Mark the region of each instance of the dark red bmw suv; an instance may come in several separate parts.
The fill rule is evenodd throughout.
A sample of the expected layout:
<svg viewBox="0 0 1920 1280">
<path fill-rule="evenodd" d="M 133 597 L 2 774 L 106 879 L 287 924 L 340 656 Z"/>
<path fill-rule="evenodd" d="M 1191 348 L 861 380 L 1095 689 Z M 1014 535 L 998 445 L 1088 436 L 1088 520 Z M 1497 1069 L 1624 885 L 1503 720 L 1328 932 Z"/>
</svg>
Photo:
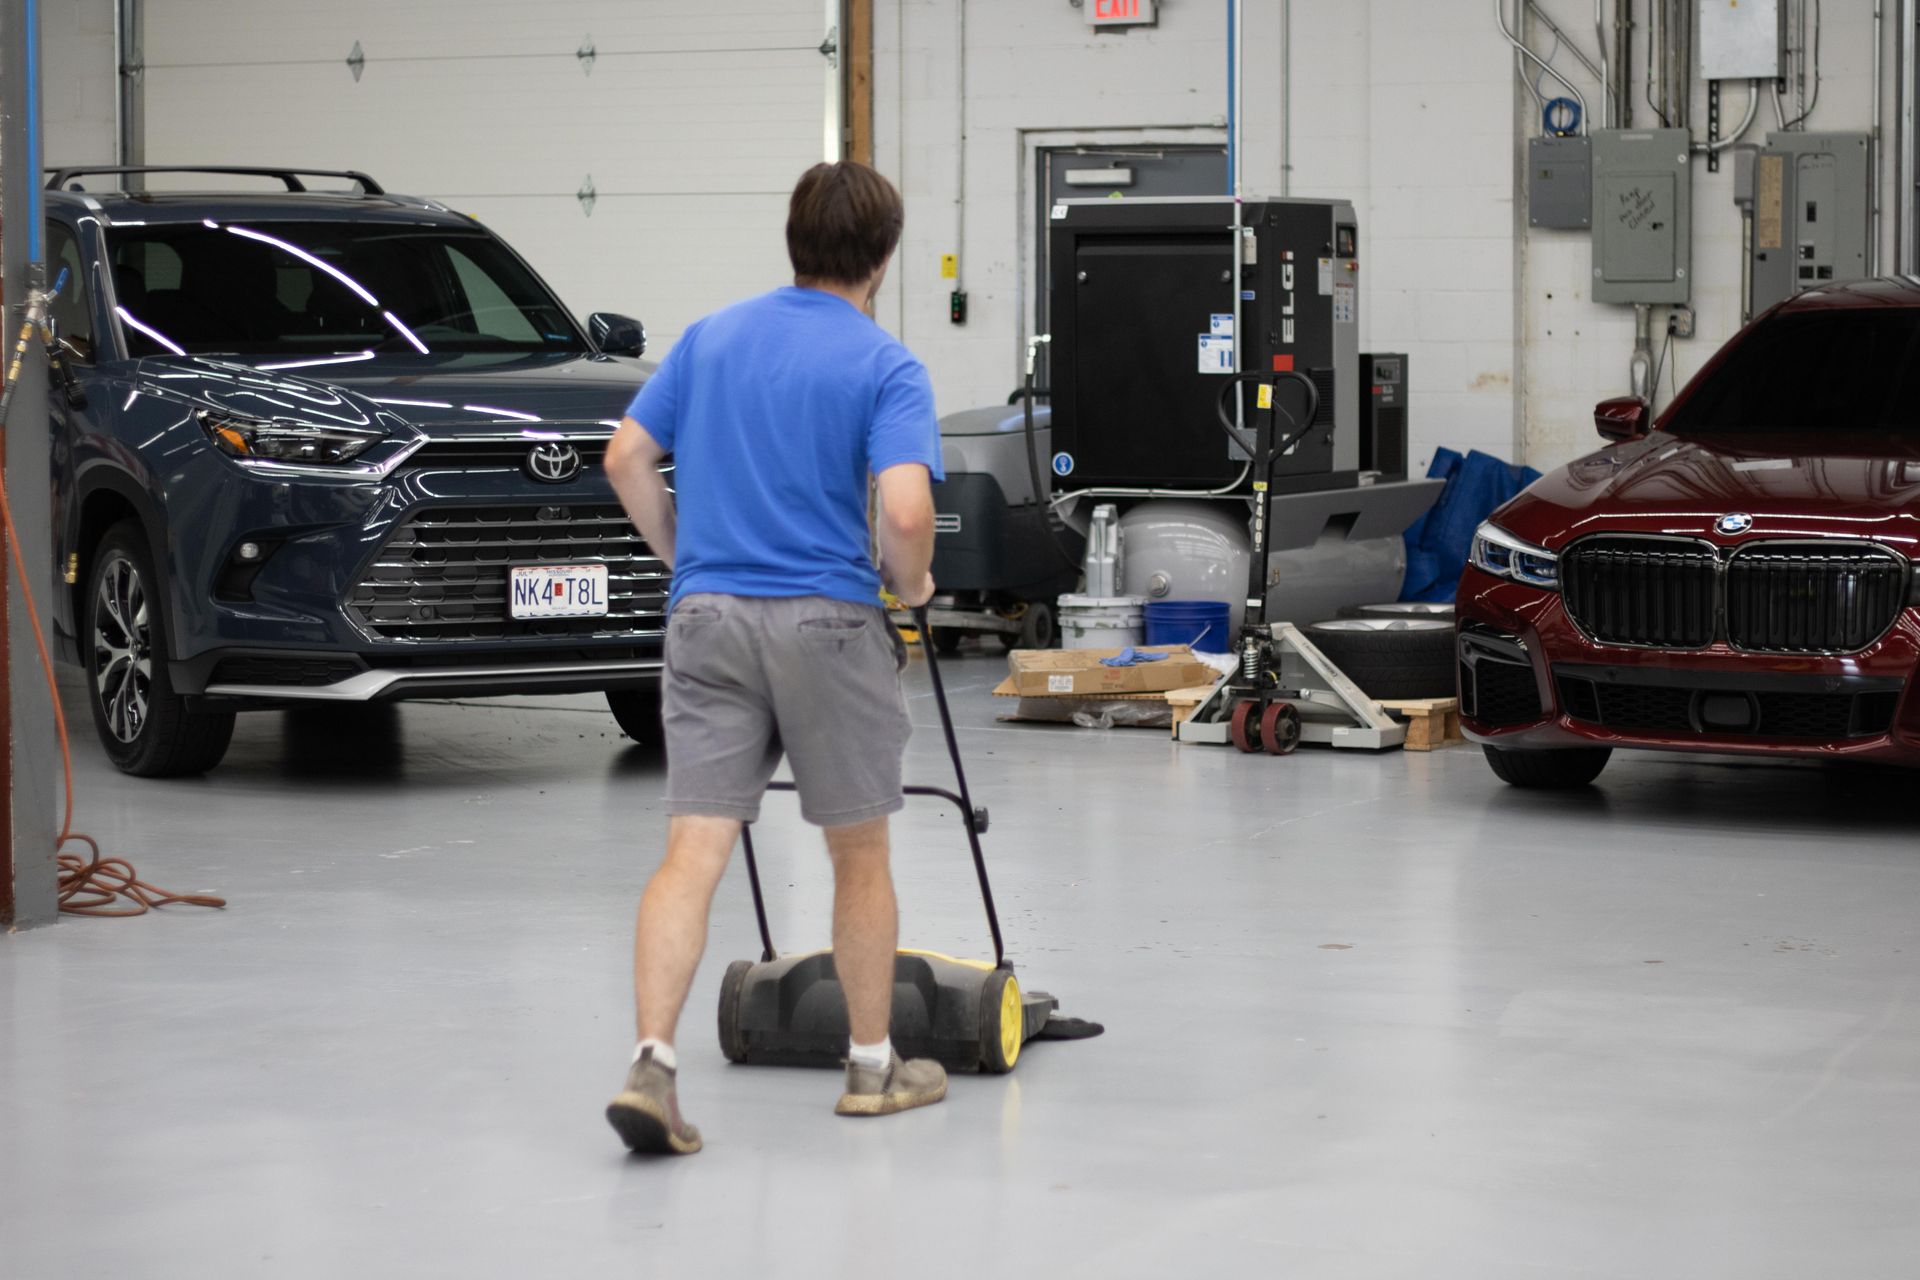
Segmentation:
<svg viewBox="0 0 1920 1280">
<path fill-rule="evenodd" d="M 1613 747 L 1854 759 L 1920 765 L 1920 701 L 1908 693 L 1920 654 L 1920 620 L 1912 562 L 1920 549 L 1920 282 L 1881 280 L 1821 288 L 1781 304 L 1735 336 L 1651 425 L 1641 400 L 1609 400 L 1596 408 L 1596 426 L 1613 444 L 1549 474 L 1493 514 L 1479 529 L 1458 592 L 1458 656 L 1463 726 L 1503 780 L 1526 787 L 1579 787 L 1599 776 Z"/>
</svg>

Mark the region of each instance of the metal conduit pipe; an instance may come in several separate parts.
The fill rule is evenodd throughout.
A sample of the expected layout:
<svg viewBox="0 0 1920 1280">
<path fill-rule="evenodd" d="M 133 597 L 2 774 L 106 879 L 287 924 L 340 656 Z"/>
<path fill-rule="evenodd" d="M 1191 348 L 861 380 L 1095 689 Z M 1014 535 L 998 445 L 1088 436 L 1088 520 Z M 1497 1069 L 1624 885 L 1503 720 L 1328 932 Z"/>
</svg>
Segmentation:
<svg viewBox="0 0 1920 1280">
<path fill-rule="evenodd" d="M 1609 42 L 1604 19 L 1604 0 L 1594 0 L 1594 19 L 1595 31 L 1600 51 L 1600 67 L 1602 87 L 1602 123 L 1605 128 L 1613 128 L 1614 116 L 1613 84 L 1608 53 Z"/>
<path fill-rule="evenodd" d="M 1518 54 L 1538 66 L 1562 85 L 1573 98 L 1579 107 L 1583 121 L 1588 118 L 1588 110 L 1584 96 L 1579 89 L 1524 44 L 1508 25 L 1505 15 L 1506 0 L 1494 0 L 1496 19 L 1499 29 Z M 1536 100 L 1540 96 L 1535 90 Z"/>
<path fill-rule="evenodd" d="M 1869 277 L 1878 276 L 1880 268 L 1882 229 L 1882 127 L 1883 121 L 1882 98 L 1882 71 L 1885 51 L 1884 36 L 1884 17 L 1882 0 L 1874 0 L 1872 14 L 1873 33 L 1872 50 L 1870 150 L 1869 167 L 1872 185 L 1867 271 Z"/>
<path fill-rule="evenodd" d="M 1605 84 L 1604 74 L 1584 53 L 1578 46 L 1552 19 L 1540 6 L 1536 0 L 1525 0 L 1524 9 L 1545 27 L 1560 43 L 1562 48 L 1572 56 L 1599 82 Z"/>
<path fill-rule="evenodd" d="M 1652 308 L 1650 304 L 1635 304 L 1635 341 L 1629 367 L 1630 383 L 1630 394 L 1651 404 L 1652 390 L 1650 379 L 1652 364 L 1651 333 L 1651 318 Z"/>
<path fill-rule="evenodd" d="M 1759 80 L 1749 81 L 1750 94 L 1745 114 L 1741 122 L 1734 132 L 1723 138 L 1692 143 L 1692 151 L 1696 154 L 1704 154 L 1721 151 L 1739 141 L 1750 129 L 1757 114 L 1762 92 Z"/>
<path fill-rule="evenodd" d="M 1899 34 L 1899 70 L 1896 83 L 1897 105 L 1895 128 L 1895 163 L 1894 200 L 1895 244 L 1894 271 L 1904 275 L 1914 269 L 1914 168 L 1913 164 L 1916 55 L 1915 40 L 1916 0 L 1899 0 L 1897 19 Z"/>
</svg>

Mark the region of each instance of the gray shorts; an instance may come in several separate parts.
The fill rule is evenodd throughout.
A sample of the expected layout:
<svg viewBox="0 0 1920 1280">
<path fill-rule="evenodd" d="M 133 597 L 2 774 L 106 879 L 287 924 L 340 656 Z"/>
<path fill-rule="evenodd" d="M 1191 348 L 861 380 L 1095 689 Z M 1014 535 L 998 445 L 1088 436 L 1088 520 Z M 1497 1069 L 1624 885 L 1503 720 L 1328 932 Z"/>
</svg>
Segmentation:
<svg viewBox="0 0 1920 1280">
<path fill-rule="evenodd" d="M 667 631 L 663 710 L 668 765 L 667 812 L 757 821 L 761 798 L 784 752 L 790 763 L 805 820 L 823 827 L 855 825 L 902 809 L 902 757 L 910 732 L 899 680 L 907 650 L 882 609 L 823 597 L 765 598 L 693 593 L 676 604 Z"/>
</svg>

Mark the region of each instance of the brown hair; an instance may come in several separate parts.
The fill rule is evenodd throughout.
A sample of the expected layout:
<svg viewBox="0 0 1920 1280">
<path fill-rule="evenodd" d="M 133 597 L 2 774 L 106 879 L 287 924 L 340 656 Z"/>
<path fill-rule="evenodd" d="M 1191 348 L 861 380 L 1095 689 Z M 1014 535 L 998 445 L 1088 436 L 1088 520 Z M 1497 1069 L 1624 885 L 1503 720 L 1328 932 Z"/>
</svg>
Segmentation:
<svg viewBox="0 0 1920 1280">
<path fill-rule="evenodd" d="M 902 197 L 890 181 L 871 167 L 854 161 L 816 164 L 802 175 L 791 196 L 786 232 L 789 255 L 798 281 L 854 285 L 864 283 L 882 266 L 899 242 L 904 220 Z"/>
</svg>

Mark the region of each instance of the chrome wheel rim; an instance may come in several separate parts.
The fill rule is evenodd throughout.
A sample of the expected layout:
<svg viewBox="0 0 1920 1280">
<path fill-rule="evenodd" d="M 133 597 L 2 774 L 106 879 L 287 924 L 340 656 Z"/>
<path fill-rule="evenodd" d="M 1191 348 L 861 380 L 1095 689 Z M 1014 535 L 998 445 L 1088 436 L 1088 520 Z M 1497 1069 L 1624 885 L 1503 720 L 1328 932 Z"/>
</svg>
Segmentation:
<svg viewBox="0 0 1920 1280">
<path fill-rule="evenodd" d="M 152 661 L 150 616 L 146 588 L 133 564 L 122 557 L 106 564 L 96 592 L 93 635 L 94 652 L 93 671 L 96 694 L 110 731 L 119 742 L 129 745 L 138 739 L 146 723 L 151 693 Z"/>
<path fill-rule="evenodd" d="M 1367 606 L 1361 616 L 1428 618 L 1451 619 L 1455 614 L 1455 607 L 1453 603 L 1430 602 L 1397 602 Z"/>
</svg>

